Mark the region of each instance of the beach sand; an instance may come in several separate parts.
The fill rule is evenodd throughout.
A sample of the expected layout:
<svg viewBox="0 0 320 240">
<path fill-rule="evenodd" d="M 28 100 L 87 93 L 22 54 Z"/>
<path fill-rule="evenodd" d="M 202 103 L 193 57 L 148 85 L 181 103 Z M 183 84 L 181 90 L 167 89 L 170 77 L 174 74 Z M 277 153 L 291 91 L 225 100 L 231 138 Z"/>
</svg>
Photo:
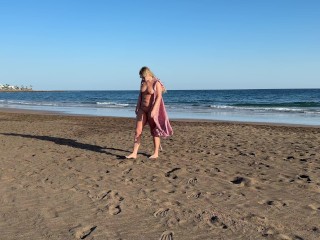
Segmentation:
<svg viewBox="0 0 320 240">
<path fill-rule="evenodd" d="M 123 159 L 132 150 L 135 120 L 126 118 L 91 117 L 1 111 L 0 116 L 0 238 L 5 240 L 14 239 L 130 239 L 160 239 L 164 240 L 177 239 L 320 239 L 320 128 L 220 122 L 171 121 L 175 135 L 162 141 L 163 150 L 157 160 L 148 160 L 153 148 L 148 126 L 145 130 L 138 158 L 134 160 Z"/>
</svg>

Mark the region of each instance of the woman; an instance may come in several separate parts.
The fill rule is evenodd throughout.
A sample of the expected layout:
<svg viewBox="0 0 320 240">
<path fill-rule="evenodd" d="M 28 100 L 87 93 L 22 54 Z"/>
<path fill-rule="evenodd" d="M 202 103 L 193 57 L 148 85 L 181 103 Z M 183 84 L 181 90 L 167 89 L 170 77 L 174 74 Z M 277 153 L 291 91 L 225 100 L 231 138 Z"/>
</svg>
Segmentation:
<svg viewBox="0 0 320 240">
<path fill-rule="evenodd" d="M 160 137 L 167 137 L 172 135 L 173 131 L 168 118 L 162 96 L 162 94 L 165 90 L 163 84 L 155 76 L 152 72 L 148 67 L 142 67 L 139 73 L 141 80 L 140 92 L 136 108 L 136 128 L 134 140 L 133 152 L 125 158 L 136 159 L 141 140 L 141 136 L 144 126 L 148 123 L 150 127 L 151 135 L 153 136 L 154 150 L 153 154 L 149 158 L 153 159 L 158 158 L 160 145 Z"/>
</svg>

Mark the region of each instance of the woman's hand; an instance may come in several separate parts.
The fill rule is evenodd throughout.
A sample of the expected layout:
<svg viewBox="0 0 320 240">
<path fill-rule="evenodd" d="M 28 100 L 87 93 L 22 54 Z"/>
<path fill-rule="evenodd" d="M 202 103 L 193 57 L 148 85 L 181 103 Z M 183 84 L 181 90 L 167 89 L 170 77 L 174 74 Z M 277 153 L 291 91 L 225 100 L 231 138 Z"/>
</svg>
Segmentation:
<svg viewBox="0 0 320 240">
<path fill-rule="evenodd" d="M 156 113 L 155 109 L 152 109 L 150 116 L 152 118 L 154 118 L 156 114 Z"/>
</svg>

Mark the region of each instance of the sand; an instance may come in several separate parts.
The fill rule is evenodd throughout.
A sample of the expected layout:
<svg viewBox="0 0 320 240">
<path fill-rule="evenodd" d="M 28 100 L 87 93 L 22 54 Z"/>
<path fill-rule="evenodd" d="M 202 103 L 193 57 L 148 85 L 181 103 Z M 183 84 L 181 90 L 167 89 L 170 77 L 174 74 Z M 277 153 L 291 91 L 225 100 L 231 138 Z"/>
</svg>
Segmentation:
<svg viewBox="0 0 320 240">
<path fill-rule="evenodd" d="M 149 239 L 320 239 L 320 128 L 220 122 L 171 121 L 175 134 L 162 142 L 163 150 L 157 160 L 148 159 L 152 151 L 152 142 L 148 127 L 145 129 L 138 158 L 134 160 L 123 159 L 131 150 L 135 124 L 134 119 L 121 118 L 74 116 L 1 111 L 0 116 L 0 239 L 16 239 Z"/>
</svg>

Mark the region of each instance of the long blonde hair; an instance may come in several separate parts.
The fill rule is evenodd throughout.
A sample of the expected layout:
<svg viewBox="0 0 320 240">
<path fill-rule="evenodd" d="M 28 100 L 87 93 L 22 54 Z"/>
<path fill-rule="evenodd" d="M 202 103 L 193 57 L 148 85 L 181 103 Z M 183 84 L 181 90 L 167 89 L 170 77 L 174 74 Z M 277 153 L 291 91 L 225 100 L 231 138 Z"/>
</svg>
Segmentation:
<svg viewBox="0 0 320 240">
<path fill-rule="evenodd" d="M 139 72 L 139 75 L 144 77 L 148 74 L 149 74 L 153 77 L 155 77 L 154 73 L 147 67 L 145 66 L 141 68 Z"/>
<path fill-rule="evenodd" d="M 152 77 L 157 79 L 158 80 L 152 71 L 146 66 L 144 66 L 140 69 L 139 74 L 139 75 L 144 77 L 148 74 L 152 76 Z M 164 85 L 160 82 L 160 83 L 162 87 L 162 93 L 166 93 L 167 91 Z"/>
</svg>

